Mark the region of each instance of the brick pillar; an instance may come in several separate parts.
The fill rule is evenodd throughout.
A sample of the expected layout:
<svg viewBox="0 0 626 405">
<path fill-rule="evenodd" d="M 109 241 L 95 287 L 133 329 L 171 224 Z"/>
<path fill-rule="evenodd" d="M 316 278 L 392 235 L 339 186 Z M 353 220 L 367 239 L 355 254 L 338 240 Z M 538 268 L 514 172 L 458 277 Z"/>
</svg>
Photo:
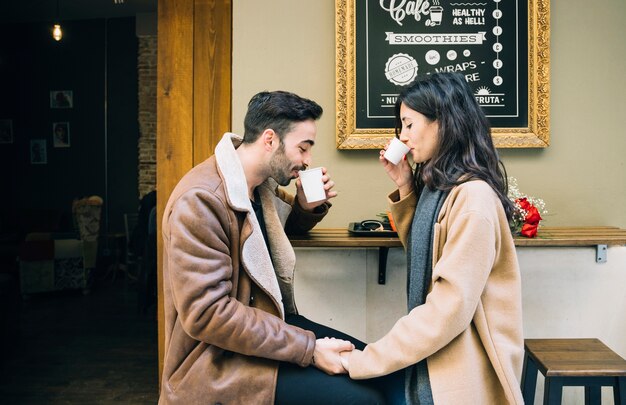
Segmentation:
<svg viewBox="0 0 626 405">
<path fill-rule="evenodd" d="M 156 189 L 156 125 L 157 121 L 156 108 L 157 62 L 157 35 L 138 36 L 138 116 L 140 136 L 138 142 L 138 195 L 140 199 L 149 192 Z"/>
</svg>

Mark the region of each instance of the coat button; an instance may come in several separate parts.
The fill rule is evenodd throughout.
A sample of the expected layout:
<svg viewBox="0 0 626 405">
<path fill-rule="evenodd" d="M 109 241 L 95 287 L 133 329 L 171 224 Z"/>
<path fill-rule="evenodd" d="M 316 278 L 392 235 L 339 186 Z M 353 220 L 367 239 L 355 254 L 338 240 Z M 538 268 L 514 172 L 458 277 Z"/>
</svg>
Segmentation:
<svg viewBox="0 0 626 405">
<path fill-rule="evenodd" d="M 249 305 L 252 305 L 254 302 L 254 296 L 251 296 L 249 301 Z"/>
</svg>

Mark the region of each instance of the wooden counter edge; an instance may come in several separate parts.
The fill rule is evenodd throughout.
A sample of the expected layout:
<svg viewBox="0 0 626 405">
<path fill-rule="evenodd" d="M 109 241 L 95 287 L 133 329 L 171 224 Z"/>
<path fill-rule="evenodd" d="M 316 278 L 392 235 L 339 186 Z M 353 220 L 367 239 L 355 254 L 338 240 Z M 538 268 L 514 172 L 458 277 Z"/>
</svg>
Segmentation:
<svg viewBox="0 0 626 405">
<path fill-rule="evenodd" d="M 615 227 L 541 227 L 536 238 L 528 238 L 520 236 L 514 237 L 515 246 L 523 247 L 568 247 L 606 245 L 611 246 L 626 245 L 626 230 Z M 343 248 L 347 247 L 356 248 L 383 247 L 403 247 L 397 237 L 361 236 L 352 234 L 345 228 L 315 228 L 306 234 L 289 236 L 293 247 L 332 247 Z"/>
</svg>

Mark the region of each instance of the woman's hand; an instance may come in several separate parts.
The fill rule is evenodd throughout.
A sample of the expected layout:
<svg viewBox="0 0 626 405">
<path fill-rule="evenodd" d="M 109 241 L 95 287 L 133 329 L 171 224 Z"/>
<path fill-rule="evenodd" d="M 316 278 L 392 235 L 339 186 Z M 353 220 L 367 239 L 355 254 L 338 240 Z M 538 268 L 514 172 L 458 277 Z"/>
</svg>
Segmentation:
<svg viewBox="0 0 626 405">
<path fill-rule="evenodd" d="M 414 186 L 413 173 L 406 156 L 396 165 L 392 164 L 384 158 L 384 154 L 389 145 L 389 141 L 379 153 L 379 160 L 383 166 L 387 174 L 390 178 L 397 186 L 401 196 L 404 196 L 413 191 Z"/>
<path fill-rule="evenodd" d="M 349 360 L 352 353 L 352 351 L 344 351 L 339 353 L 340 355 L 341 363 L 344 369 L 348 374 L 349 372 Z"/>
</svg>

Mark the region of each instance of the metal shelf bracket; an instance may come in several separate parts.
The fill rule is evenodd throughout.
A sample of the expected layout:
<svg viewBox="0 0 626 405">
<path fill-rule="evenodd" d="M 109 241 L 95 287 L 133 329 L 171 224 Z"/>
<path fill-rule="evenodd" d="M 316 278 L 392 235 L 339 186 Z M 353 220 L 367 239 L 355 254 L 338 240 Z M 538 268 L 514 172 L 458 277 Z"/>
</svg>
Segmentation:
<svg viewBox="0 0 626 405">
<path fill-rule="evenodd" d="M 606 263 L 607 261 L 607 254 L 608 248 L 606 244 L 600 244 L 596 245 L 596 263 Z"/>
</svg>

